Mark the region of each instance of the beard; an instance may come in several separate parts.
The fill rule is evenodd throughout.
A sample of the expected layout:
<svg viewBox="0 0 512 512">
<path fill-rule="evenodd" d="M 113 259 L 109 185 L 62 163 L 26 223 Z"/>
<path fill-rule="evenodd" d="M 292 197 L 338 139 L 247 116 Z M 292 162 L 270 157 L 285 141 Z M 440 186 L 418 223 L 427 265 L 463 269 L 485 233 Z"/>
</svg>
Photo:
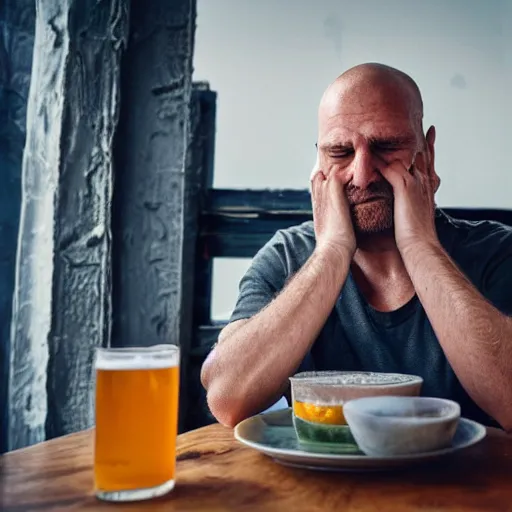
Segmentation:
<svg viewBox="0 0 512 512">
<path fill-rule="evenodd" d="M 391 186 L 387 181 L 381 180 L 370 184 L 366 189 L 361 189 L 352 185 L 347 186 L 347 195 L 349 203 L 353 225 L 356 236 L 361 236 L 376 234 L 381 234 L 393 230 L 394 226 L 394 201 L 393 190 Z"/>
</svg>

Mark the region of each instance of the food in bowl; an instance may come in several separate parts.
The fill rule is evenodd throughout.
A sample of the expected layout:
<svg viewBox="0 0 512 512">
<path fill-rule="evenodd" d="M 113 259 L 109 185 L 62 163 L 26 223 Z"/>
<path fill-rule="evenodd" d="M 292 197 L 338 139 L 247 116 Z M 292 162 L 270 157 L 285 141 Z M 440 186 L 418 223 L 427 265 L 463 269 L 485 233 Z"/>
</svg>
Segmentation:
<svg viewBox="0 0 512 512">
<path fill-rule="evenodd" d="M 351 433 L 344 414 L 344 404 L 350 400 L 363 397 L 388 395 L 415 396 L 419 395 L 423 381 L 421 377 L 402 374 L 367 372 L 328 371 L 326 372 L 302 372 L 290 377 L 292 398 L 293 422 L 298 441 L 302 448 L 309 451 L 341 453 L 359 453 L 360 451 Z"/>
</svg>

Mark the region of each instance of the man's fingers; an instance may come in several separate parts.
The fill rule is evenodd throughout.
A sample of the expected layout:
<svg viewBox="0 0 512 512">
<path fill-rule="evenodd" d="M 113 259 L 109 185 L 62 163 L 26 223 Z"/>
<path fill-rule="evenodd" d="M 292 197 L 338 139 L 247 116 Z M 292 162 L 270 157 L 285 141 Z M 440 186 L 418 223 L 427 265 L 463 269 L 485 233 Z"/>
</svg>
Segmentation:
<svg viewBox="0 0 512 512">
<path fill-rule="evenodd" d="M 429 182 L 434 183 L 438 178 L 434 170 L 432 165 L 430 165 L 428 161 L 427 156 L 424 151 L 419 151 L 416 155 L 413 161 L 413 167 L 415 172 L 421 177 L 423 182 Z"/>
<path fill-rule="evenodd" d="M 321 170 L 318 169 L 312 176 L 311 179 L 311 191 L 314 197 L 316 195 L 318 188 L 321 184 L 326 178 L 324 174 Z"/>
<path fill-rule="evenodd" d="M 428 162 L 427 154 L 423 153 L 422 152 L 420 160 L 420 166 L 426 178 L 427 183 L 429 183 L 433 191 L 433 192 L 437 191 L 440 183 L 440 179 L 435 170 L 433 164 Z"/>
<path fill-rule="evenodd" d="M 427 155 L 423 152 L 418 152 L 413 163 L 414 168 L 417 175 L 420 183 L 423 189 L 430 194 L 435 192 L 438 187 L 439 179 L 434 171 L 432 166 L 428 162 Z"/>
<path fill-rule="evenodd" d="M 380 171 L 382 175 L 391 185 L 395 189 L 402 187 L 407 185 L 408 180 L 412 179 L 414 172 L 410 172 L 401 161 L 395 160 L 390 164 L 386 167 L 382 168 Z"/>
<path fill-rule="evenodd" d="M 412 163 L 414 170 L 425 176 L 429 176 L 430 172 L 425 153 L 423 151 L 419 151 L 415 156 Z"/>
<path fill-rule="evenodd" d="M 311 182 L 316 183 L 321 182 L 326 180 L 326 177 L 322 170 L 318 169 L 312 178 Z"/>
<path fill-rule="evenodd" d="M 339 172 L 335 172 L 329 175 L 329 179 L 332 180 L 332 184 L 335 189 L 344 191 L 346 187 L 346 176 Z"/>
</svg>

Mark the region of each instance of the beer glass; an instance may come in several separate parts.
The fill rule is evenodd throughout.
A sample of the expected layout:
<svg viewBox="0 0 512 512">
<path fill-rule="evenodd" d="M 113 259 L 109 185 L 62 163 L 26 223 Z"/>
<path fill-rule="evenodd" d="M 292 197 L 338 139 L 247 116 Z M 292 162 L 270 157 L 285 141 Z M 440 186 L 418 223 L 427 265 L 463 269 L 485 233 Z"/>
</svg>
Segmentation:
<svg viewBox="0 0 512 512">
<path fill-rule="evenodd" d="M 172 345 L 160 345 L 144 348 L 97 348 L 95 364 L 96 374 L 96 418 L 94 460 L 95 493 L 98 498 L 111 501 L 129 501 L 142 500 L 160 496 L 174 489 L 175 473 L 179 386 L 179 347 Z"/>
</svg>

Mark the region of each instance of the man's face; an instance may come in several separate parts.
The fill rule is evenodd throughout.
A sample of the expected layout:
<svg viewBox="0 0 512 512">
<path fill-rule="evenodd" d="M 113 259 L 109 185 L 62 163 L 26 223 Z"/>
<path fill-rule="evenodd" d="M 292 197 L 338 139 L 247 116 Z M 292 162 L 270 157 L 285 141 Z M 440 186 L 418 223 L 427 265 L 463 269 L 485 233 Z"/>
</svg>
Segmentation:
<svg viewBox="0 0 512 512">
<path fill-rule="evenodd" d="M 321 112 L 319 120 L 319 138 L 318 143 L 321 167 L 327 175 L 333 172 L 343 175 L 356 235 L 367 235 L 385 232 L 393 229 L 393 189 L 380 173 L 380 169 L 386 167 L 394 161 L 399 160 L 408 168 L 411 164 L 418 150 L 425 147 L 425 140 L 422 133 L 420 120 L 411 115 L 411 108 L 403 98 L 395 98 L 387 91 L 380 89 L 372 91 L 367 88 L 363 91 L 356 90 L 344 94 Z"/>
</svg>

